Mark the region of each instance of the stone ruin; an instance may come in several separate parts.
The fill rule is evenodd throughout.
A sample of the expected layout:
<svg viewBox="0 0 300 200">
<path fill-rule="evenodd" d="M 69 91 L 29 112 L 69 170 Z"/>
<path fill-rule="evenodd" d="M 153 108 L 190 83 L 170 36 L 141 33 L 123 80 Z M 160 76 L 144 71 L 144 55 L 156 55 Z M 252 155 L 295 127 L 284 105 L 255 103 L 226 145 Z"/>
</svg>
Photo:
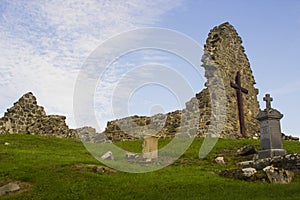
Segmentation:
<svg viewBox="0 0 300 200">
<path fill-rule="evenodd" d="M 212 115 L 212 110 L 211 99 L 219 95 L 215 93 L 211 94 L 209 87 L 213 85 L 215 81 L 215 71 L 218 70 L 223 80 L 223 90 L 225 90 L 226 98 L 224 102 L 226 105 L 226 113 L 223 113 L 225 124 L 219 137 L 224 138 L 239 138 L 243 137 L 250 138 L 259 138 L 259 125 L 256 116 L 259 112 L 259 104 L 257 100 L 258 89 L 254 87 L 256 83 L 252 74 L 249 62 L 242 45 L 242 41 L 234 27 L 227 22 L 212 29 L 208 35 L 204 49 L 204 54 L 202 57 L 202 65 L 205 69 L 205 76 L 208 80 L 205 84 L 206 88 L 199 92 L 191 100 L 186 103 L 186 107 L 182 110 L 179 110 L 165 114 L 159 114 L 151 117 L 143 116 L 133 116 L 108 122 L 104 132 L 110 140 L 119 141 L 138 139 L 142 138 L 145 131 L 159 127 L 156 135 L 161 138 L 173 138 L 180 128 L 180 132 L 188 132 L 191 136 L 196 135 L 200 137 L 206 136 L 210 125 L 217 127 L 219 124 L 213 124 L 215 119 Z M 242 95 L 244 115 L 243 116 L 246 129 L 244 137 L 240 132 L 239 113 L 237 102 L 237 97 L 236 90 L 230 85 L 235 82 L 237 72 L 242 76 L 240 81 L 243 88 L 246 88 L 248 93 Z M 192 117 L 183 115 L 190 111 L 199 108 L 199 115 L 196 119 Z M 187 117 L 182 124 L 182 116 Z"/>
<path fill-rule="evenodd" d="M 36 98 L 30 91 L 21 97 L 14 105 L 5 112 L 4 115 L 0 120 L 0 134 L 9 133 L 11 134 L 14 133 L 28 134 L 37 135 L 54 136 L 68 138 L 77 138 L 77 133 L 75 129 L 70 129 L 65 122 L 66 118 L 65 116 L 53 115 L 47 115 L 43 107 L 38 105 Z"/>
</svg>

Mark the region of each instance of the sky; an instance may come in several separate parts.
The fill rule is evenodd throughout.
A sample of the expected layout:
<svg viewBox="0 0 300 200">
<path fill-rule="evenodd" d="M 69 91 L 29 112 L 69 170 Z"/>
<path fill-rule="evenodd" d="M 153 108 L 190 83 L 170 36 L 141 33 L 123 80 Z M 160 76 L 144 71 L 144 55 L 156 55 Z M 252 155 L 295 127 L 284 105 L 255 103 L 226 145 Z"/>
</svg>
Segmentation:
<svg viewBox="0 0 300 200">
<path fill-rule="evenodd" d="M 250 62 L 259 92 L 258 99 L 262 109 L 266 104 L 261 100 L 266 93 L 270 93 L 274 100 L 271 105 L 285 115 L 281 122 L 282 132 L 290 135 L 300 136 L 300 130 L 298 112 L 298 102 L 300 102 L 300 63 L 299 59 L 300 33 L 300 1 L 266 0 L 241 1 L 237 0 L 155 0 L 151 1 L 143 0 L 87 0 L 83 1 L 75 0 L 53 0 L 46 1 L 34 0 L 30 1 L 20 0 L 0 0 L 0 117 L 16 101 L 26 92 L 31 91 L 37 96 L 39 104 L 44 106 L 47 114 L 59 114 L 67 116 L 67 124 L 73 128 L 77 126 L 74 119 L 73 98 L 77 77 L 89 56 L 99 46 L 107 40 L 119 34 L 139 28 L 154 27 L 170 29 L 186 35 L 203 47 L 210 29 L 217 25 L 228 21 L 236 28 L 243 41 L 243 45 Z M 105 127 L 106 121 L 115 118 L 109 111 L 113 104 L 111 97 L 121 80 L 127 73 L 132 72 L 131 76 L 135 74 L 135 67 L 151 63 L 155 68 L 158 64 L 170 67 L 188 80 L 194 93 L 200 92 L 206 79 L 188 63 L 174 55 L 162 51 L 144 50 L 134 52 L 112 62 L 110 66 L 95 88 L 95 112 L 101 128 Z M 173 91 L 161 85 L 152 83 L 133 88 L 134 92 L 127 96 L 127 114 L 149 115 L 179 109 L 183 107 Z M 151 71 L 139 70 L 145 74 L 154 75 Z M 169 73 L 167 67 L 165 73 Z"/>
</svg>

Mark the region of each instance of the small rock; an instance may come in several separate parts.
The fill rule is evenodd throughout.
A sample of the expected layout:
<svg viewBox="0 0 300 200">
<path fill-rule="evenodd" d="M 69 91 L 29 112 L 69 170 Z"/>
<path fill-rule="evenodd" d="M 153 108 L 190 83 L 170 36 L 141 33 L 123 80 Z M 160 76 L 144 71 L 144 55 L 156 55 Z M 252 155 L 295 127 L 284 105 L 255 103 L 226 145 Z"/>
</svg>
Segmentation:
<svg viewBox="0 0 300 200">
<path fill-rule="evenodd" d="M 292 181 L 294 177 L 294 173 L 290 171 L 288 171 L 283 169 L 275 168 L 272 166 L 268 166 L 264 168 L 263 171 L 265 171 L 266 174 L 271 184 L 272 183 L 287 184 L 291 182 Z"/>
<path fill-rule="evenodd" d="M 217 157 L 215 160 L 216 163 L 220 165 L 225 165 L 224 157 Z"/>
<path fill-rule="evenodd" d="M 0 188 L 0 196 L 4 195 L 8 193 L 13 192 L 20 190 L 20 186 L 18 184 L 14 183 L 9 183 L 1 187 Z"/>
<path fill-rule="evenodd" d="M 251 161 L 247 161 L 239 162 L 237 165 L 241 167 L 249 167 L 253 165 L 254 161 L 250 160 Z"/>
<path fill-rule="evenodd" d="M 133 153 L 127 152 L 126 155 L 126 159 L 135 159 L 139 157 L 139 155 Z"/>
<path fill-rule="evenodd" d="M 146 159 L 145 163 L 146 162 L 151 162 L 152 160 L 153 159 L 150 158 Z"/>
<path fill-rule="evenodd" d="M 3 144 L 7 146 L 11 144 L 9 142 L 5 142 L 5 143 Z"/>
<path fill-rule="evenodd" d="M 108 160 L 114 160 L 114 157 L 112 152 L 110 151 L 106 152 L 103 156 L 102 154 L 101 159 Z"/>
<path fill-rule="evenodd" d="M 244 176 L 249 177 L 250 177 L 257 173 L 256 169 L 254 168 L 248 167 L 250 168 L 246 168 L 242 169 L 243 173 Z"/>
<path fill-rule="evenodd" d="M 251 145 L 247 145 L 242 147 L 237 150 L 237 154 L 242 156 L 246 156 L 254 154 L 258 153 L 257 152 L 254 146 L 250 144 Z"/>
<path fill-rule="evenodd" d="M 109 168 L 105 166 L 100 166 L 96 165 L 92 167 L 93 171 L 93 172 L 97 173 L 101 172 L 99 173 L 108 173 L 106 174 L 116 173 L 116 170 Z"/>
</svg>

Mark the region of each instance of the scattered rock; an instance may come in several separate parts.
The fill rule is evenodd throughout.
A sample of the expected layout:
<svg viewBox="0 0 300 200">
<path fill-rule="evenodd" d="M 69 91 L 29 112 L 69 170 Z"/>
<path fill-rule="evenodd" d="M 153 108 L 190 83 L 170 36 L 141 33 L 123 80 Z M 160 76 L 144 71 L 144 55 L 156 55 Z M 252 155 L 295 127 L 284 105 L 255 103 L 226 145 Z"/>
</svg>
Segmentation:
<svg viewBox="0 0 300 200">
<path fill-rule="evenodd" d="M 245 156 L 256 154 L 257 152 L 254 146 L 250 144 L 245 146 L 244 146 L 238 149 L 237 152 L 238 155 Z"/>
<path fill-rule="evenodd" d="M 256 169 L 254 168 L 244 168 L 243 170 L 242 168 L 243 174 L 244 176 L 249 177 L 250 177 L 257 173 Z"/>
<path fill-rule="evenodd" d="M 272 165 L 276 167 L 282 168 L 286 170 L 295 171 L 300 171 L 300 154 L 287 154 L 289 155 L 279 156 L 275 156 L 271 158 L 267 158 L 255 160 L 247 161 L 238 163 L 238 166 L 246 168 L 247 167 L 252 167 L 256 169 L 257 170 L 261 170 L 268 166 L 270 166 Z"/>
<path fill-rule="evenodd" d="M 114 160 L 114 157 L 112 152 L 110 151 L 106 152 L 103 156 L 102 154 L 101 159 L 108 160 Z"/>
<path fill-rule="evenodd" d="M 20 186 L 18 184 L 14 183 L 9 183 L 1 187 L 0 188 L 0 196 L 2 196 L 8 193 L 15 192 L 19 190 L 20 190 Z"/>
<path fill-rule="evenodd" d="M 246 161 L 240 162 L 237 164 L 239 167 L 246 168 L 252 166 L 253 166 L 254 161 L 250 160 L 251 161 Z"/>
<path fill-rule="evenodd" d="M 283 132 L 282 135 L 282 139 L 285 140 L 298 141 L 299 141 L 299 137 L 292 136 L 290 135 L 291 136 L 285 135 Z"/>
<path fill-rule="evenodd" d="M 225 165 L 226 164 L 224 160 L 224 157 L 217 157 L 215 160 L 216 163 L 220 165 Z"/>
<path fill-rule="evenodd" d="M 139 155 L 137 154 L 132 153 L 128 152 L 126 154 L 126 159 L 134 159 L 139 158 Z"/>
<path fill-rule="evenodd" d="M 263 169 L 263 170 L 266 174 L 271 184 L 272 183 L 287 184 L 291 182 L 292 181 L 294 177 L 294 173 L 290 171 L 273 167 L 274 166 L 268 166 Z"/>
</svg>

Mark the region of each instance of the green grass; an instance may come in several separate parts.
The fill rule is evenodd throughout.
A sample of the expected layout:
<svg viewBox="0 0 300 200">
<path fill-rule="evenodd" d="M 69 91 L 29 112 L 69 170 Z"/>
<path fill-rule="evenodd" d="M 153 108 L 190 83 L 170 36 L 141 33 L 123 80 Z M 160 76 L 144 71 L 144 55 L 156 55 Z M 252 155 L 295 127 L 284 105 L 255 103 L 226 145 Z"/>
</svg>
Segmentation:
<svg viewBox="0 0 300 200">
<path fill-rule="evenodd" d="M 81 142 L 73 139 L 64 139 L 26 135 L 0 135 L 0 184 L 11 180 L 30 183 L 31 187 L 27 192 L 0 197 L 0 199 L 53 199 L 57 200 L 62 199 L 154 199 L 258 199 L 282 199 L 286 200 L 291 199 L 300 199 L 300 179 L 298 175 L 291 184 L 285 185 L 272 185 L 268 183 L 240 181 L 221 177 L 215 174 L 222 170 L 236 167 L 235 163 L 240 160 L 232 153 L 238 148 L 247 144 L 254 144 L 258 149 L 259 145 L 259 141 L 255 140 L 240 140 L 220 139 L 210 154 L 202 160 L 198 158 L 199 149 L 204 139 L 197 138 L 183 156 L 171 165 L 160 170 L 148 173 L 134 174 L 119 172 L 111 174 L 96 173 L 86 170 L 75 170 L 70 166 L 81 163 L 102 165 L 97 160 L 90 155 Z M 135 152 L 139 152 L 141 147 L 141 141 L 129 142 L 118 142 L 117 145 L 129 151 Z M 284 141 L 284 147 L 290 153 L 300 153 L 300 142 Z M 213 162 L 216 155 L 224 155 L 228 165 L 223 167 L 218 165 Z M 170 140 L 159 140 L 160 148 L 170 142 Z M 11 145 L 5 146 L 3 142 L 9 142 Z"/>
</svg>

